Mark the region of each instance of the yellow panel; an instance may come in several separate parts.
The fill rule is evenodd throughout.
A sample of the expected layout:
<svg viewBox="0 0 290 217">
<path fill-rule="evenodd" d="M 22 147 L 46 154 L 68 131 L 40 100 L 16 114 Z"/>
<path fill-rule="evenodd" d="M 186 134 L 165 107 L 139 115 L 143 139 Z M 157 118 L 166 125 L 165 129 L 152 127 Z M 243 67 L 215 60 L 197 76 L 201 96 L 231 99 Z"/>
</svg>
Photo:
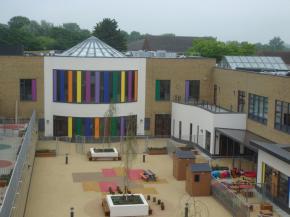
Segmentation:
<svg viewBox="0 0 290 217">
<path fill-rule="evenodd" d="M 68 117 L 68 137 L 71 138 L 72 136 L 72 117 Z"/>
<path fill-rule="evenodd" d="M 81 93 L 82 95 L 81 86 L 81 71 L 77 71 L 77 102 L 80 103 L 81 103 Z"/>
<path fill-rule="evenodd" d="M 125 71 L 122 71 L 121 74 L 121 102 L 125 102 Z"/>
<path fill-rule="evenodd" d="M 265 179 L 265 168 L 266 166 L 264 162 L 262 162 L 262 178 L 261 182 L 264 183 Z"/>
</svg>

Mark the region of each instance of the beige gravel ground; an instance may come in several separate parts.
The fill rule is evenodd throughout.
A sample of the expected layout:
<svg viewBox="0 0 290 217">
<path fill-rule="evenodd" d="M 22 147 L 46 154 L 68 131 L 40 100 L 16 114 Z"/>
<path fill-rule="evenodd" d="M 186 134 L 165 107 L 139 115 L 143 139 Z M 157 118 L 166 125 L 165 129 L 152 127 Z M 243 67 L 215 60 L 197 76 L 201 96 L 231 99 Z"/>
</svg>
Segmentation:
<svg viewBox="0 0 290 217">
<path fill-rule="evenodd" d="M 72 173 L 79 172 L 100 172 L 102 168 L 122 167 L 122 162 L 114 161 L 105 161 L 89 162 L 85 155 L 75 153 L 73 146 L 69 152 L 69 164 L 65 166 L 65 159 L 64 155 L 47 158 L 36 158 L 34 166 L 30 190 L 27 204 L 25 217 L 60 217 L 69 216 L 69 211 L 70 207 L 74 207 L 75 211 L 75 217 L 100 217 L 104 216 L 101 206 L 101 198 L 104 196 L 100 193 L 94 192 L 84 192 L 81 183 L 74 183 L 72 177 Z M 184 205 L 187 201 L 193 205 L 193 199 L 188 196 L 185 191 L 185 182 L 175 180 L 172 174 L 172 161 L 171 157 L 167 155 L 147 156 L 146 163 L 142 163 L 142 155 L 139 154 L 133 164 L 133 168 L 138 168 L 151 169 L 161 178 L 166 179 L 168 183 L 162 184 L 146 184 L 146 187 L 153 187 L 158 191 L 157 198 L 165 202 L 165 211 L 161 211 L 159 206 L 155 204 L 150 204 L 153 210 L 154 216 L 161 216 L 171 217 L 184 216 L 182 212 Z M 197 206 L 196 210 L 202 214 L 199 216 L 220 217 L 229 217 L 231 216 L 227 210 L 212 197 L 199 197 L 195 198 Z M 165 144 L 164 140 L 157 140 L 149 144 L 159 146 Z M 50 142 L 40 142 L 39 146 L 45 146 Z M 208 210 L 209 215 L 206 214 Z"/>
</svg>

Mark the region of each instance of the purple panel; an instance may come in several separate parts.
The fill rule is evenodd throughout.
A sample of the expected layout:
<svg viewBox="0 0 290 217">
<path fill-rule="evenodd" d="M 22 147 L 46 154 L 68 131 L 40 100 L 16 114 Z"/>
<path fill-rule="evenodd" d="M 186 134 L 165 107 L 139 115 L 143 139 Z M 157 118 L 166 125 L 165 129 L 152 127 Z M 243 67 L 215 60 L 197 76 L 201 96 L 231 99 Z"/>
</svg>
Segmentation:
<svg viewBox="0 0 290 217">
<path fill-rule="evenodd" d="M 95 101 L 96 103 L 100 103 L 100 72 L 95 72 Z"/>
<path fill-rule="evenodd" d="M 90 72 L 88 71 L 86 71 L 86 103 L 90 103 L 90 97 L 91 99 L 90 93 L 91 95 L 91 85 L 90 76 Z"/>
<path fill-rule="evenodd" d="M 132 100 L 132 71 L 129 71 L 128 74 L 128 101 L 131 102 Z"/>
<path fill-rule="evenodd" d="M 56 102 L 57 100 L 57 71 L 55 70 L 53 70 L 53 101 Z"/>
<path fill-rule="evenodd" d="M 36 79 L 32 79 L 32 101 L 36 101 L 36 95 L 37 97 L 36 92 Z"/>
<path fill-rule="evenodd" d="M 123 117 L 119 117 L 121 118 L 120 127 L 120 135 L 121 137 L 125 136 L 125 118 Z"/>
<path fill-rule="evenodd" d="M 189 99 L 189 82 L 187 79 L 185 82 L 185 101 L 187 102 Z"/>
</svg>

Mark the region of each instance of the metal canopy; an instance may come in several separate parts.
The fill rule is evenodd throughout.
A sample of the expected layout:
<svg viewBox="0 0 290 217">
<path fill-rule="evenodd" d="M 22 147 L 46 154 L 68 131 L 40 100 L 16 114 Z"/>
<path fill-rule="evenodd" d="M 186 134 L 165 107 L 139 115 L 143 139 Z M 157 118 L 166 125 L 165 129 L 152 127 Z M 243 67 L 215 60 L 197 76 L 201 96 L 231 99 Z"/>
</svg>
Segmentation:
<svg viewBox="0 0 290 217">
<path fill-rule="evenodd" d="M 227 136 L 235 141 L 239 142 L 239 143 L 244 145 L 250 149 L 257 152 L 258 151 L 257 147 L 252 145 L 251 142 L 252 141 L 257 141 L 267 143 L 273 143 L 273 142 L 267 139 L 257 135 L 249 131 L 245 130 L 234 129 L 216 128 L 216 131 L 221 133 L 222 134 Z"/>
</svg>

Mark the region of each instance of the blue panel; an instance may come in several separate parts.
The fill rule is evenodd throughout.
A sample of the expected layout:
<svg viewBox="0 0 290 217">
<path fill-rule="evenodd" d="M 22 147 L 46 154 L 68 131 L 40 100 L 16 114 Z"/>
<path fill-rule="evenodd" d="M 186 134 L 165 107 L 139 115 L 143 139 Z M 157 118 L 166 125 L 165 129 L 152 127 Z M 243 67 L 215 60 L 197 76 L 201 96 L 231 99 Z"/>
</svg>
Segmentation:
<svg viewBox="0 0 290 217">
<path fill-rule="evenodd" d="M 288 177 L 288 206 L 290 209 L 290 177 Z"/>
<path fill-rule="evenodd" d="M 92 136 L 91 124 L 92 124 L 91 118 L 86 118 L 85 121 L 85 136 Z"/>
<path fill-rule="evenodd" d="M 110 103 L 109 87 L 109 72 L 104 72 L 104 102 L 106 103 Z"/>
<path fill-rule="evenodd" d="M 60 71 L 61 75 L 60 73 L 60 100 L 61 102 L 65 102 L 65 75 L 64 71 Z"/>
</svg>

